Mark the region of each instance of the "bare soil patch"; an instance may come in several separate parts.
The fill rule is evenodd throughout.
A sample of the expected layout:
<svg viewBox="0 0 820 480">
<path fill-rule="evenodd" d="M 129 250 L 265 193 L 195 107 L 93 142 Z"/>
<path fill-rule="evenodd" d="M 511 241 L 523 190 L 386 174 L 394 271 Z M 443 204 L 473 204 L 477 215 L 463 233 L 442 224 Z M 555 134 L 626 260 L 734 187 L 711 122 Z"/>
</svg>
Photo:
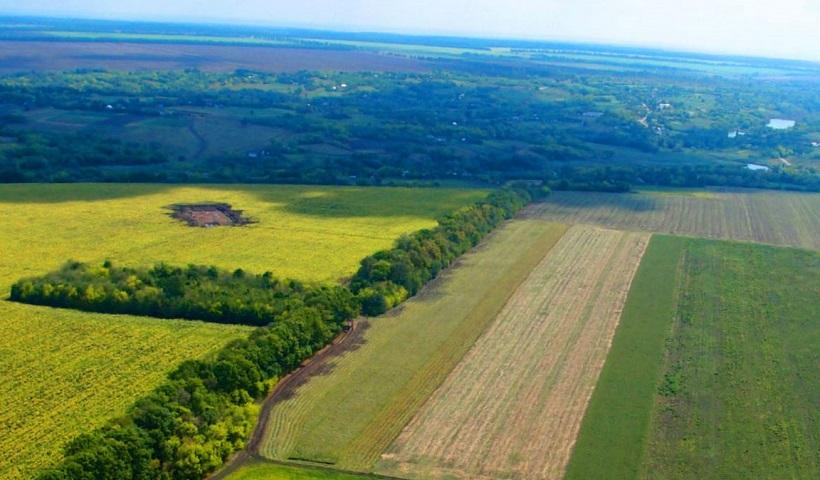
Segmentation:
<svg viewBox="0 0 820 480">
<path fill-rule="evenodd" d="M 185 222 L 192 227 L 238 226 L 254 223 L 254 221 L 248 218 L 243 216 L 241 210 L 234 210 L 229 204 L 219 203 L 207 204 L 179 204 L 171 206 L 172 213 L 172 217 Z"/>
</svg>

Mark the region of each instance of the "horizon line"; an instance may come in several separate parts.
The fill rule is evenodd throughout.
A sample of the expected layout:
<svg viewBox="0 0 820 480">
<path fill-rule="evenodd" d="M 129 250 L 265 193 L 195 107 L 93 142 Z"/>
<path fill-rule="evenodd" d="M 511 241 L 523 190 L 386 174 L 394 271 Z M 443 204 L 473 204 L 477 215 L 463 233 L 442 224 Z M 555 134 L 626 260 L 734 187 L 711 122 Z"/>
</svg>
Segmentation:
<svg viewBox="0 0 820 480">
<path fill-rule="evenodd" d="M 820 67 L 820 58 L 792 57 L 787 56 L 781 57 L 760 54 L 740 53 L 731 51 L 691 49 L 677 45 L 660 43 L 650 44 L 639 42 L 610 42 L 606 40 L 590 38 L 580 39 L 533 36 L 523 36 L 517 37 L 506 34 L 492 34 L 463 31 L 450 31 L 392 28 L 376 26 L 329 24 L 318 24 L 307 22 L 290 22 L 256 21 L 249 19 L 225 19 L 209 17 L 188 17 L 184 19 L 178 19 L 162 16 L 125 18 L 118 16 L 97 16 L 74 13 L 38 13 L 6 12 L 0 11 L 0 18 L 33 18 L 63 20 L 77 20 L 107 22 L 124 22 L 175 25 L 238 27 L 250 27 L 278 29 L 300 29 L 321 32 L 335 33 L 396 35 L 421 38 L 440 38 L 497 41 L 513 41 L 539 43 L 553 43 L 595 47 L 615 47 L 640 49 L 657 52 L 699 55 L 717 57 L 730 57 L 754 60 L 767 60 L 808 63 Z"/>
</svg>

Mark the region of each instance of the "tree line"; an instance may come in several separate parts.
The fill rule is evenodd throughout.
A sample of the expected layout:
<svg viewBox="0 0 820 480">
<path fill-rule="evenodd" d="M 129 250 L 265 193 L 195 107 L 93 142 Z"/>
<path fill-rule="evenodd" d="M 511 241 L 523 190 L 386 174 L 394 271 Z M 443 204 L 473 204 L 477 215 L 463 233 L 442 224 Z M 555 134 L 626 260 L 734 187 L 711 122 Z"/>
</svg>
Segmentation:
<svg viewBox="0 0 820 480">
<path fill-rule="evenodd" d="M 487 199 L 472 206 L 463 208 L 440 219 L 437 227 L 401 237 L 392 249 L 380 251 L 362 260 L 360 267 L 352 279 L 350 288 L 360 297 L 362 312 L 367 315 L 377 315 L 383 313 L 418 292 L 420 288 L 465 252 L 476 245 L 488 233 L 505 220 L 510 218 L 533 198 L 545 195 L 550 190 L 543 188 L 537 189 L 504 189 L 491 193 Z"/>
<path fill-rule="evenodd" d="M 358 310 L 357 301 L 350 291 L 342 286 L 306 285 L 296 280 L 280 280 L 268 272 L 260 275 L 248 274 L 241 269 L 230 272 L 213 267 L 190 265 L 184 268 L 160 264 L 152 268 L 134 268 L 115 266 L 108 260 L 99 267 L 74 261 L 66 263 L 60 270 L 41 277 L 25 279 L 12 285 L 10 298 L 14 301 L 104 313 L 134 314 L 163 318 L 179 318 L 258 326 L 269 325 L 286 312 L 304 307 L 316 308 L 324 314 L 337 319 L 352 317 Z"/>
<path fill-rule="evenodd" d="M 21 280 L 12 287 L 12 300 L 114 313 L 143 313 L 162 317 L 212 315 L 220 321 L 229 321 L 232 314 L 244 318 L 240 323 L 270 322 L 255 329 L 247 338 L 231 342 L 212 359 L 184 361 L 154 391 L 134 402 L 126 414 L 89 433 L 81 434 L 66 445 L 61 463 L 36 475 L 36 480 L 198 480 L 220 467 L 232 453 L 244 448 L 259 413 L 254 401 L 261 400 L 278 378 L 298 367 L 304 360 L 329 343 L 359 312 L 371 316 L 406 299 L 505 219 L 510 217 L 533 198 L 547 193 L 540 187 L 521 184 L 491 193 L 485 200 L 441 218 L 438 227 L 399 239 L 394 249 L 365 258 L 349 286 L 308 286 L 293 280 L 279 280 L 269 274 L 253 275 L 240 270 L 228 272 L 212 267 L 175 268 L 163 264 L 147 270 L 118 267 L 108 262 L 97 268 L 71 261 L 58 271 L 40 278 Z M 228 308 L 210 310 L 211 301 L 223 305 L 236 294 L 238 300 Z"/>
</svg>

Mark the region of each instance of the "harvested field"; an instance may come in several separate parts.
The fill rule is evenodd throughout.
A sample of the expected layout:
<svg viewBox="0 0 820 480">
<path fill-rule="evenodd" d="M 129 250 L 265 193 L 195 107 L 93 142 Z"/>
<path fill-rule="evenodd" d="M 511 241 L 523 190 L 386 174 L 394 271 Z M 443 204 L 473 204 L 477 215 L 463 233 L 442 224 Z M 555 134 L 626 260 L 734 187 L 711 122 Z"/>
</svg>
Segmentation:
<svg viewBox="0 0 820 480">
<path fill-rule="evenodd" d="M 53 71 L 79 69 L 140 70 L 169 70 L 198 69 L 204 71 L 231 72 L 237 69 L 247 69 L 265 72 L 295 72 L 303 70 L 338 71 L 371 71 L 416 72 L 430 70 L 426 62 L 406 57 L 394 56 L 362 51 L 249 46 L 154 43 L 57 41 L 0 41 L 0 74 L 25 71 Z"/>
<path fill-rule="evenodd" d="M 453 371 L 384 455 L 376 472 L 413 478 L 508 479 L 559 479 L 563 474 L 589 399 L 608 352 L 630 284 L 649 239 L 649 234 L 629 233 L 577 225 L 565 235 L 515 292 L 490 327 Z"/>
<path fill-rule="evenodd" d="M 661 373 L 666 342 L 675 316 L 683 267 L 684 248 L 690 238 L 654 235 L 649 243 L 633 281 L 612 345 L 585 414 L 564 480 L 583 480 L 603 478 L 636 479 L 638 471 L 649 429 L 651 408 Z"/>
<path fill-rule="evenodd" d="M 510 296 L 566 230 L 566 226 L 533 220 L 515 220 L 501 227 L 476 249 L 462 257 L 456 267 L 443 272 L 439 278 L 397 311 L 371 320 L 358 347 L 330 360 L 306 383 L 299 385 L 272 408 L 260 454 L 276 460 L 300 460 L 333 465 L 342 469 L 368 471 L 401 430 L 441 383 L 503 307 Z"/>
<path fill-rule="evenodd" d="M 758 242 L 786 246 L 794 246 L 820 250 L 820 194 L 750 190 L 725 190 L 679 191 L 671 190 L 623 194 L 584 192 L 555 192 L 545 202 L 529 207 L 523 215 L 557 222 L 594 224 L 623 230 L 637 230 L 721 239 Z"/>
</svg>

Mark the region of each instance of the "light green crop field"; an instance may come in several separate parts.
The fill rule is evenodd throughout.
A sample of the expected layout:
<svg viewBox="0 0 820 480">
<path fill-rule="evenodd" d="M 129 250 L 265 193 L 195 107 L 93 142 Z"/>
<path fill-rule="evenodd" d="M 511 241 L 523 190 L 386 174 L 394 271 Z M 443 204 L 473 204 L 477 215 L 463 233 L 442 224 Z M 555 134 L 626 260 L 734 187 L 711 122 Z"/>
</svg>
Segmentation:
<svg viewBox="0 0 820 480">
<path fill-rule="evenodd" d="M 820 254 L 811 251 L 746 244 L 654 236 L 637 274 L 613 346 L 584 420 L 568 472 L 567 479 L 607 478 L 684 479 L 754 478 L 758 479 L 817 478 L 820 473 L 820 417 L 817 412 L 820 378 L 817 374 L 817 347 L 820 343 Z"/>
<path fill-rule="evenodd" d="M 555 192 L 543 202 L 529 207 L 525 215 L 557 222 L 594 224 L 622 230 L 638 230 L 708 238 L 756 242 L 820 250 L 820 194 L 741 189 L 679 190 L 668 189 L 625 194 L 584 192 Z"/>
<path fill-rule="evenodd" d="M 372 319 L 357 347 L 329 360 L 325 374 L 315 376 L 294 390 L 293 395 L 273 405 L 260 454 L 278 460 L 299 460 L 329 463 L 346 470 L 369 471 L 382 453 L 473 344 L 502 308 L 510 296 L 564 233 L 567 226 L 534 220 L 517 220 L 506 224 L 495 232 L 478 248 L 462 257 L 458 267 L 442 273 L 440 279 L 405 304 L 399 312 Z"/>
<path fill-rule="evenodd" d="M 378 480 L 386 477 L 369 475 L 348 473 L 330 469 L 314 468 L 263 462 L 256 462 L 251 464 L 244 466 L 229 476 L 228 480 Z"/>
<path fill-rule="evenodd" d="M 176 264 L 199 263 L 259 272 L 269 270 L 280 276 L 316 281 L 334 281 L 353 273 L 360 258 L 391 245 L 399 235 L 436 224 L 434 217 L 480 198 L 486 193 L 477 190 L 346 188 L 285 186 L 210 186 L 50 184 L 52 185 L 0 185 L 0 298 L 7 298 L 9 286 L 19 278 L 51 271 L 69 259 L 97 262 L 109 258 L 121 264 L 141 265 L 164 261 Z M 107 419 L 123 413 L 127 406 L 158 384 L 169 370 L 183 360 L 206 355 L 249 330 L 243 327 L 96 314 L 23 305 L 0 300 L 0 372 L 4 372 L 0 388 L 0 479 L 22 479 L 34 469 L 58 460 L 61 445 L 78 434 L 100 425 Z M 260 222 L 244 227 L 194 228 L 169 217 L 167 205 L 202 201 L 227 202 Z"/>
</svg>

